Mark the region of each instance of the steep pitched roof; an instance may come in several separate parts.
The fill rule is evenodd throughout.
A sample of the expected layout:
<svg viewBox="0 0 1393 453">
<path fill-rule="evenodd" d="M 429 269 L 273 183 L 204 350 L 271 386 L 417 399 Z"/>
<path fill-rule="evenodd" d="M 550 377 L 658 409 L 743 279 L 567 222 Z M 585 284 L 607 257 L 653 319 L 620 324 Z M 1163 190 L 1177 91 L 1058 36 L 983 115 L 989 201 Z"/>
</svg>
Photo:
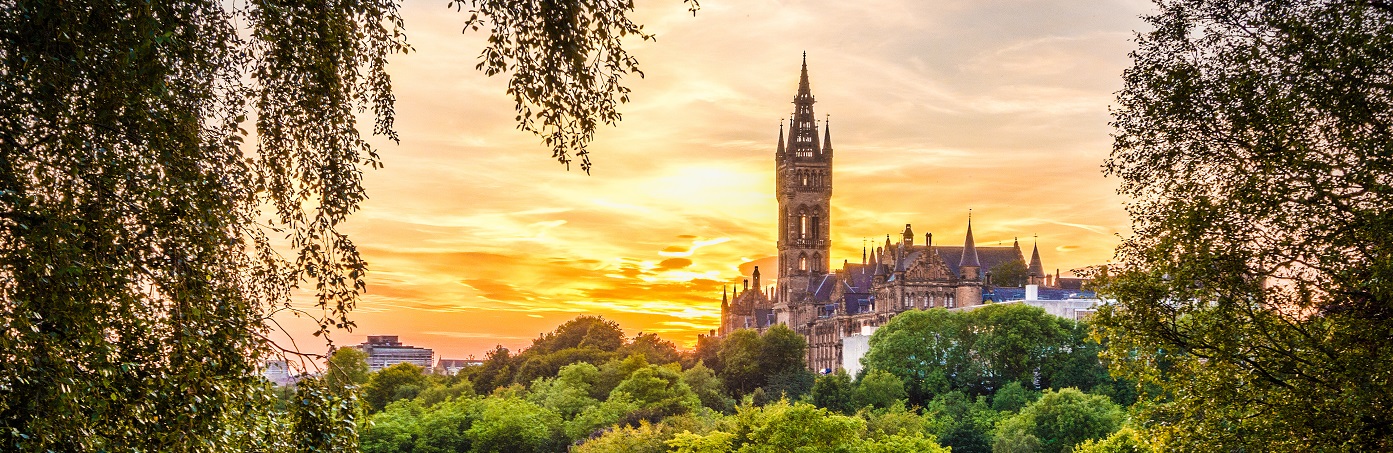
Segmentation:
<svg viewBox="0 0 1393 453">
<path fill-rule="evenodd" d="M 1038 242 L 1034 247 L 1028 267 L 1028 275 L 1043 277 L 1045 274 L 1041 262 L 1038 249 Z"/>
<path fill-rule="evenodd" d="M 995 246 L 988 246 L 984 247 L 976 247 L 976 253 L 983 274 L 1000 265 L 1012 261 L 1020 262 L 1024 266 L 1025 262 L 1019 251 L 1015 247 Z M 933 247 L 948 266 L 950 271 L 954 275 L 959 275 L 960 262 L 954 258 L 961 257 L 963 253 L 963 247 L 945 246 Z"/>
</svg>

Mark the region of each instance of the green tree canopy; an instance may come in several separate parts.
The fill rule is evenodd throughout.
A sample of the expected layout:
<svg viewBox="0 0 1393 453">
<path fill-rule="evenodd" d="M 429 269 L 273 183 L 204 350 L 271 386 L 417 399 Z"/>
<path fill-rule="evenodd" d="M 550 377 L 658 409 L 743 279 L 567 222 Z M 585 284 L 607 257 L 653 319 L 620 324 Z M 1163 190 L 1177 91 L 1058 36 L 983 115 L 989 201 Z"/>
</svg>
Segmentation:
<svg viewBox="0 0 1393 453">
<path fill-rule="evenodd" d="M 342 388 L 349 386 L 363 386 L 369 381 L 369 367 L 366 361 L 369 356 L 364 352 L 354 348 L 342 347 L 334 350 L 328 360 L 324 378 L 331 387 Z"/>
<path fill-rule="evenodd" d="M 1100 311 L 1096 320 L 1119 372 L 1161 387 L 1168 404 L 1149 404 L 1149 416 L 1164 420 L 1152 434 L 1167 437 L 1169 446 L 1199 450 L 1393 450 L 1393 350 L 1386 346 L 1393 332 L 1393 170 L 1393 51 L 1393 5 L 1386 1 L 1249 1 L 1165 0 L 1146 19 L 1153 29 L 1140 35 L 1114 111 L 1115 143 L 1105 171 L 1121 180 L 1120 193 L 1128 197 L 1134 235 L 1124 241 L 1099 291 L 1118 303 Z"/>
<path fill-rule="evenodd" d="M 816 380 L 810 394 L 811 403 L 819 407 L 837 413 L 847 414 L 852 412 L 855 408 L 853 404 L 853 393 L 855 389 L 850 378 L 843 369 L 834 373 L 820 376 Z"/>
<path fill-rule="evenodd" d="M 1027 282 L 1029 274 L 1027 267 L 1023 262 L 1015 260 L 1010 260 L 994 267 L 989 270 L 991 277 L 991 284 L 995 286 L 1004 287 L 1023 287 Z"/>
<path fill-rule="evenodd" d="M 363 390 L 363 400 L 371 411 L 381 411 L 391 402 L 398 400 L 415 398 L 420 392 L 430 387 L 431 383 L 424 373 L 422 368 L 409 363 L 400 363 L 371 374 L 369 381 Z"/>
<path fill-rule="evenodd" d="M 1028 405 L 1017 414 L 1002 421 L 997 433 L 993 450 L 1009 450 L 1018 451 L 1024 446 L 1037 445 L 1041 453 L 1063 453 L 1071 451 L 1075 446 L 1086 440 L 1106 438 L 1120 427 L 1123 417 L 1122 409 L 1103 396 L 1086 394 L 1076 389 L 1067 388 L 1056 392 L 1047 390 L 1040 399 Z"/>
<path fill-rule="evenodd" d="M 853 407 L 860 408 L 864 407 L 885 408 L 892 406 L 906 397 L 903 381 L 895 375 L 883 370 L 870 370 L 857 382 L 853 394 Z"/>
</svg>

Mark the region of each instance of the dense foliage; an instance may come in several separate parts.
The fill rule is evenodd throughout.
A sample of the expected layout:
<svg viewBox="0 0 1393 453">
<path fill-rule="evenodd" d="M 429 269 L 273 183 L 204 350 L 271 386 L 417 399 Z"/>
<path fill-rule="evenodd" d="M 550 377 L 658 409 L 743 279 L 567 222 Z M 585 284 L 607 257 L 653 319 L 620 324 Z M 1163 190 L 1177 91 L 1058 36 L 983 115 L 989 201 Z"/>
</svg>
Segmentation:
<svg viewBox="0 0 1393 453">
<path fill-rule="evenodd" d="M 1021 304 L 990 305 L 971 311 L 954 311 L 939 309 L 909 311 L 896 316 L 874 333 L 870 341 L 871 349 L 862 360 L 868 370 L 889 372 L 902 380 L 911 403 L 923 405 L 941 393 L 960 390 L 972 395 L 989 395 L 1013 382 L 1024 384 L 1031 389 L 1074 387 L 1086 389 L 1123 385 L 1112 380 L 1098 358 L 1099 345 L 1087 337 L 1087 327 L 1076 322 L 1049 315 L 1041 309 Z"/>
<path fill-rule="evenodd" d="M 715 352 L 685 351 L 672 358 L 665 353 L 645 354 L 656 338 L 646 333 L 626 339 L 616 324 L 597 317 L 581 316 L 534 340 L 532 347 L 517 354 L 495 354 L 495 360 L 541 360 L 560 365 L 555 373 L 477 393 L 469 379 L 499 381 L 484 365 L 468 368 L 456 376 L 431 375 L 410 365 L 398 365 L 371 374 L 362 404 L 374 412 L 361 440 L 364 452 L 519 451 L 645 452 L 824 451 L 868 452 L 943 451 L 947 445 L 957 452 L 1021 451 L 1064 451 L 1087 440 L 1096 448 L 1130 444 L 1132 437 L 1108 437 L 1123 424 L 1123 410 L 1109 399 L 1110 392 L 1086 393 L 1070 388 L 1042 393 L 1013 380 L 996 392 L 974 396 L 959 390 L 947 390 L 918 405 L 908 399 L 905 380 L 890 371 L 872 368 L 857 379 L 842 372 L 815 377 L 806 371 L 801 338 L 781 326 L 764 331 L 739 330 L 723 338 L 707 338 Z M 608 344 L 608 359 L 598 364 L 588 361 L 594 354 L 563 354 L 574 361 L 563 363 L 544 358 L 586 342 L 588 338 Z M 737 373 L 717 373 L 696 356 L 705 353 L 735 361 L 752 360 Z M 795 393 L 781 376 L 793 376 L 790 366 L 808 375 L 806 389 Z M 391 395 L 381 407 L 377 395 Z M 1064 334 L 1056 340 L 1066 341 L 1077 337 Z M 506 370 L 512 365 L 503 364 L 492 370 Z"/>
<path fill-rule="evenodd" d="M 133 450 L 155 451 L 275 449 L 333 432 L 347 437 L 298 447 L 352 449 L 354 410 L 340 410 L 353 397 L 338 385 L 305 381 L 299 405 L 281 405 L 257 375 L 263 359 L 302 352 L 267 341 L 278 313 L 297 312 L 318 322 L 318 335 L 354 326 L 348 315 L 356 304 L 367 266 L 340 227 L 365 198 L 361 172 L 382 162 L 360 129 L 395 140 L 392 90 L 385 64 L 390 53 L 407 51 L 403 23 L 394 0 L 352 0 L 333 3 L 180 1 L 98 2 L 13 1 L 0 6 L 0 444 L 6 450 L 100 451 Z M 511 72 L 509 92 L 518 103 L 520 129 L 537 132 L 563 163 L 573 154 L 583 157 L 596 124 L 617 122 L 616 104 L 628 99 L 620 78 L 638 67 L 622 45 L 624 35 L 652 38 L 628 18 L 632 2 L 576 1 L 563 4 L 493 0 L 455 2 L 472 13 L 463 24 L 490 28 L 479 68 L 490 74 Z M 290 303 L 300 288 L 316 303 L 308 310 Z M 313 367 L 320 354 L 300 354 L 297 368 Z"/>
<path fill-rule="evenodd" d="M 1119 372 L 1159 387 L 1148 399 L 1144 437 L 1163 442 L 1166 448 L 1190 450 L 1385 451 L 1393 448 L 1393 318 L 1393 130 L 1393 4 L 1383 0 L 1238 2 L 1206 0 L 1165 0 L 1147 20 L 1155 29 L 1141 35 L 1115 109 L 1116 145 L 1105 167 L 1109 175 L 1119 177 L 1136 232 L 1118 248 L 1118 265 L 1105 274 L 1100 292 L 1118 303 L 1101 311 L 1096 320 Z"/>
</svg>

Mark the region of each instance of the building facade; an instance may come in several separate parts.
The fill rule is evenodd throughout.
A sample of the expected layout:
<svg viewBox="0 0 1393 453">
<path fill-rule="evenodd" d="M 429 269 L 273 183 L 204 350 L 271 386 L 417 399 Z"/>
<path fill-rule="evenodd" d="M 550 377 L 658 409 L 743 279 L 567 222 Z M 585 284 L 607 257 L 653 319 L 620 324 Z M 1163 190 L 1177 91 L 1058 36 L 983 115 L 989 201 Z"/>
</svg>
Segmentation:
<svg viewBox="0 0 1393 453">
<path fill-rule="evenodd" d="M 399 341 L 399 337 L 395 335 L 370 335 L 364 343 L 354 346 L 368 355 L 367 361 L 370 371 L 377 371 L 399 363 L 409 363 L 427 369 L 431 368 L 433 364 L 433 351 L 430 349 L 404 345 Z"/>
<path fill-rule="evenodd" d="M 1010 263 L 1026 271 L 1029 285 L 1044 285 L 1056 279 L 1044 274 L 1037 246 L 1027 264 L 1018 241 L 1009 247 L 976 246 L 969 214 L 962 242 L 951 245 L 934 244 L 933 234 L 927 232 L 919 243 L 909 223 L 894 239 L 888 234 L 882 246 L 863 250 L 861 263 L 844 262 L 839 270 L 830 269 L 831 228 L 830 211 L 833 182 L 833 149 L 828 122 L 817 122 L 805 55 L 786 135 L 782 124 L 775 150 L 776 196 L 778 202 L 777 283 L 768 287 L 762 286 L 759 267 L 731 294 L 723 292 L 719 336 L 741 328 L 765 329 L 774 324 L 785 324 L 808 340 L 808 365 L 814 371 L 829 372 L 843 368 L 843 340 L 876 329 L 896 314 L 911 309 L 974 307 L 995 298 L 990 272 Z"/>
</svg>

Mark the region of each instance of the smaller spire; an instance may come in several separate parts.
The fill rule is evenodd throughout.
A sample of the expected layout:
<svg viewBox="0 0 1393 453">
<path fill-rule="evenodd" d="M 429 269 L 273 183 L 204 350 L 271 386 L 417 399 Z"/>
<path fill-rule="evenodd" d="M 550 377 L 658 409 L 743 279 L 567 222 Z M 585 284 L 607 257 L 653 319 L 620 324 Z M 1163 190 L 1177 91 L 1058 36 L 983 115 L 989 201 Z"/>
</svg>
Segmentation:
<svg viewBox="0 0 1393 453">
<path fill-rule="evenodd" d="M 782 156 L 785 152 L 784 124 L 782 120 L 781 120 L 779 128 L 779 135 L 777 147 L 777 155 Z"/>
<path fill-rule="evenodd" d="M 723 285 L 722 307 L 723 309 L 727 307 L 728 305 L 728 297 L 727 293 L 728 289 L 727 285 Z"/>
<path fill-rule="evenodd" d="M 971 227 L 971 211 L 969 211 L 969 219 L 962 257 L 960 261 L 959 267 L 971 266 L 974 267 L 981 267 L 976 250 Z"/>
<path fill-rule="evenodd" d="M 863 239 L 863 250 L 862 263 L 860 264 L 865 265 L 867 262 L 867 250 L 866 241 L 867 240 Z"/>
<path fill-rule="evenodd" d="M 830 114 L 828 114 L 824 123 L 824 127 L 823 152 L 826 153 L 830 153 L 832 150 L 832 146 L 830 136 Z"/>
<path fill-rule="evenodd" d="M 1044 274 L 1038 250 L 1038 236 L 1037 236 L 1028 270 L 1029 275 L 1033 277 L 1042 277 Z"/>
</svg>

